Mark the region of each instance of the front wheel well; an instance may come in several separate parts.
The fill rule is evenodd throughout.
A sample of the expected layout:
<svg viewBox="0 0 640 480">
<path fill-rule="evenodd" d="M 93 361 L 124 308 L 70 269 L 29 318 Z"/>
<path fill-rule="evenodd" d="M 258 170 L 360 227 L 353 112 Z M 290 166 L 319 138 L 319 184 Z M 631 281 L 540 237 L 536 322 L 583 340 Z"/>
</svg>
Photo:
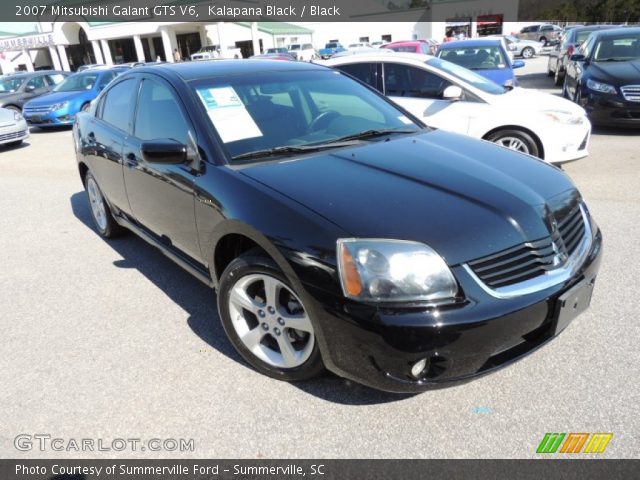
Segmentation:
<svg viewBox="0 0 640 480">
<path fill-rule="evenodd" d="M 532 131 L 524 127 L 515 125 L 502 125 L 504 126 L 497 127 L 485 133 L 482 137 L 482 139 L 487 140 L 493 134 L 503 130 L 513 130 L 520 131 L 526 133 L 532 137 L 536 143 L 539 153 L 539 158 L 544 159 L 544 149 L 541 141 L 539 137 Z"/>
<path fill-rule="evenodd" d="M 79 172 L 81 180 L 83 185 L 85 184 L 85 180 L 88 170 L 89 170 L 86 164 L 82 162 L 81 161 L 78 165 Z"/>
<path fill-rule="evenodd" d="M 236 258 L 248 251 L 253 250 L 259 250 L 269 255 L 254 241 L 243 234 L 227 234 L 218 241 L 215 247 L 214 256 L 214 273 L 217 280 L 219 280 L 226 267 Z"/>
</svg>

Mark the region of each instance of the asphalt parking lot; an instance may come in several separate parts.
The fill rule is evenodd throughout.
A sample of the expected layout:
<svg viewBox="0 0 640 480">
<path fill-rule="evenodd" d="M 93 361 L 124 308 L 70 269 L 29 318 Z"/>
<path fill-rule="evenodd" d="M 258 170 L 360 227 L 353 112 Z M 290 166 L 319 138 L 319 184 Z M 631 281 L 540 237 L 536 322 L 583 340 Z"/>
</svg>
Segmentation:
<svg viewBox="0 0 640 480">
<path fill-rule="evenodd" d="M 613 432 L 613 437 L 603 457 L 638 457 L 640 450 L 640 364 L 638 360 L 640 298 L 637 294 L 640 274 L 640 133 L 598 129 L 592 136 L 589 157 L 565 166 L 565 170 L 579 186 L 605 236 L 605 253 L 591 308 L 553 342 L 511 367 L 462 386 L 406 397 L 374 391 L 331 376 L 300 384 L 286 384 L 264 377 L 246 366 L 226 340 L 215 309 L 215 294 L 133 234 L 107 243 L 92 228 L 88 205 L 79 179 L 69 130 L 35 131 L 22 148 L 0 150 L 0 257 L 0 311 L 4 345 L 0 363 L 0 456 L 7 458 L 127 457 L 264 458 L 354 458 L 532 457 L 545 432 Z M 194 452 L 134 452 L 16 451 L 13 438 L 19 434 L 45 434 L 65 439 L 194 439 Z M 520 73 L 522 85 L 560 93 L 546 76 L 546 57 L 530 60 Z"/>
</svg>

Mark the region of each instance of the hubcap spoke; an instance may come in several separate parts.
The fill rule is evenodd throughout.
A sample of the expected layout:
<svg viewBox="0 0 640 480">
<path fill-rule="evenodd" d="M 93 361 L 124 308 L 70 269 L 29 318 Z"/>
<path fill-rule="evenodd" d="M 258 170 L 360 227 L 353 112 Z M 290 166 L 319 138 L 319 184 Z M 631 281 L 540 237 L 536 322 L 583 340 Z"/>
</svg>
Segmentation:
<svg viewBox="0 0 640 480">
<path fill-rule="evenodd" d="M 240 337 L 249 350 L 255 353 L 256 348 L 258 348 L 262 345 L 260 343 L 266 332 L 263 331 L 260 326 L 258 326 L 250 330 L 247 330 L 245 334 Z"/>
<path fill-rule="evenodd" d="M 281 286 L 280 282 L 272 277 L 264 277 L 263 283 L 264 283 L 265 294 L 265 298 L 266 304 L 275 308 L 278 309 L 278 298 Z"/>
<path fill-rule="evenodd" d="M 282 355 L 284 366 L 288 368 L 294 367 L 298 365 L 298 357 L 297 353 L 291 344 L 286 335 L 281 335 L 276 337 L 280 351 Z"/>
<path fill-rule="evenodd" d="M 281 316 L 285 322 L 286 327 L 313 334 L 313 329 L 309 317 L 305 313 L 298 315 L 291 315 L 287 314 Z"/>
<path fill-rule="evenodd" d="M 244 289 L 237 285 L 232 289 L 230 296 L 230 301 L 237 306 L 245 309 L 257 315 L 257 313 L 261 306 L 260 304 L 250 297 Z"/>
</svg>

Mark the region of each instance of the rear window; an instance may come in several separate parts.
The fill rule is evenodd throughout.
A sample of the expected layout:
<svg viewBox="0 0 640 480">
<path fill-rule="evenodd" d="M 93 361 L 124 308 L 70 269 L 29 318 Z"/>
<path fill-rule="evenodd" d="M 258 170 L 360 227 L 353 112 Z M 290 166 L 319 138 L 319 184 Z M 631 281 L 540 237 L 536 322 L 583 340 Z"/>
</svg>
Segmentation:
<svg viewBox="0 0 640 480">
<path fill-rule="evenodd" d="M 507 68 L 507 62 L 500 47 L 497 45 L 493 46 L 473 47 L 460 47 L 441 50 L 437 55 L 442 59 L 472 70 L 488 70 L 503 69 Z"/>
</svg>

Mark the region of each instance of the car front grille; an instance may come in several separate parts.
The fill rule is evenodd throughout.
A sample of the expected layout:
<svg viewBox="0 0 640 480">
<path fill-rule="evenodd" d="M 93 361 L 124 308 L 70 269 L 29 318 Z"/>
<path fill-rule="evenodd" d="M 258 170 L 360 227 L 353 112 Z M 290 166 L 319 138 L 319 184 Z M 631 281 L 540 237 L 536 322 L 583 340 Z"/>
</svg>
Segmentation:
<svg viewBox="0 0 640 480">
<path fill-rule="evenodd" d="M 48 113 L 50 110 L 51 106 L 49 105 L 47 106 L 25 106 L 23 110 L 23 113 L 28 114 L 37 114 Z"/>
<path fill-rule="evenodd" d="M 629 85 L 621 87 L 622 94 L 625 100 L 632 102 L 640 102 L 640 85 Z"/>
<path fill-rule="evenodd" d="M 558 228 L 553 228 L 553 233 L 547 237 L 515 246 L 492 255 L 481 258 L 468 263 L 469 267 L 480 280 L 491 289 L 497 289 L 517 284 L 545 274 L 547 272 L 561 268 L 576 251 L 585 235 L 585 218 L 581 209 L 578 204 L 572 211 L 561 219 L 556 219 Z"/>
<path fill-rule="evenodd" d="M 21 131 L 4 134 L 0 134 L 0 141 L 4 141 L 21 138 L 25 136 L 27 132 L 26 130 L 21 130 Z"/>
</svg>

